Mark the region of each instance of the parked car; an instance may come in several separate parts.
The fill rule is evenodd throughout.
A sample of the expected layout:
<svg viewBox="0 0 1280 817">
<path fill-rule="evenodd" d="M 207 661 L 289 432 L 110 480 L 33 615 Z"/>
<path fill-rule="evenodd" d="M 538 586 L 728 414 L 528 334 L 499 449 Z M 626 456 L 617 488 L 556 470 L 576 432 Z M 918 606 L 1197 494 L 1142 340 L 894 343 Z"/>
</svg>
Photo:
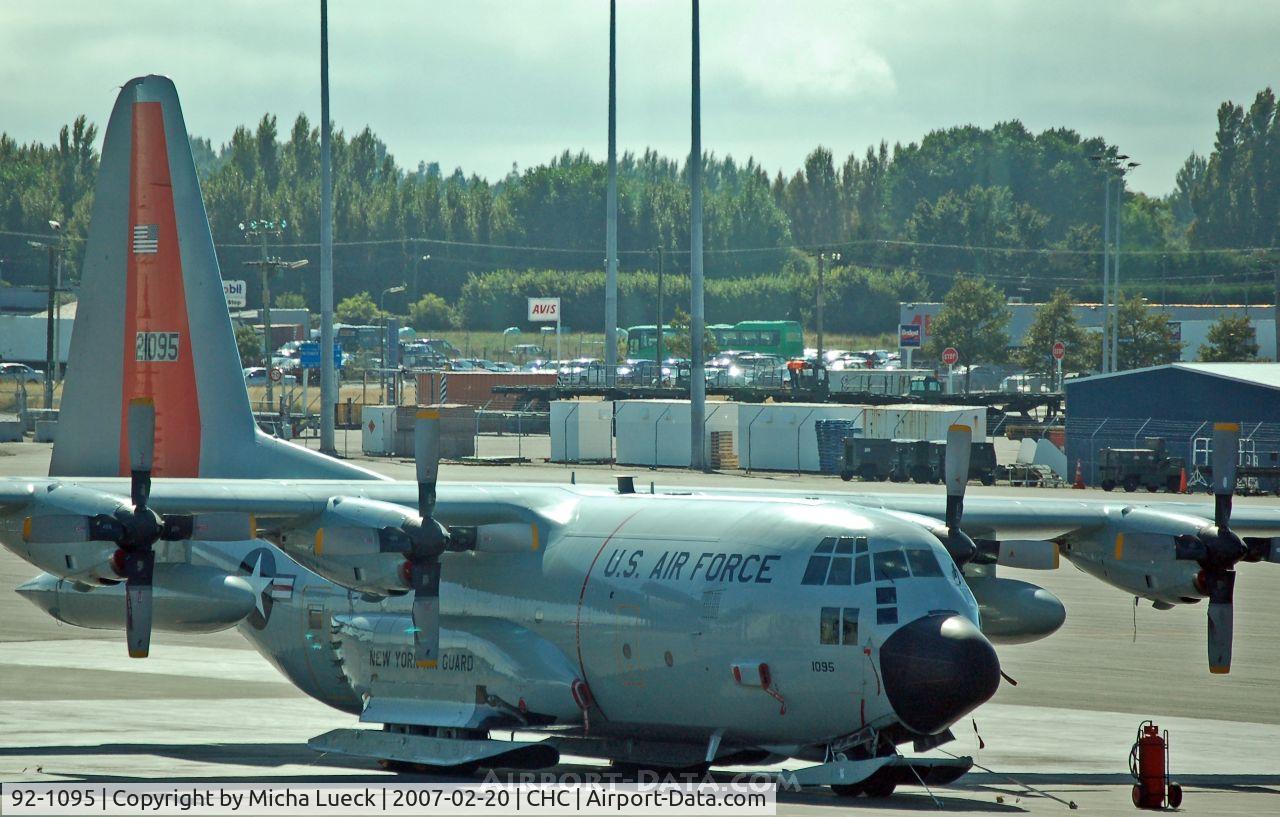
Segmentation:
<svg viewBox="0 0 1280 817">
<path fill-rule="evenodd" d="M 6 362 L 8 363 L 0 363 L 0 379 L 17 382 L 40 383 L 44 381 L 44 372 L 33 368 L 23 363 Z"/>
</svg>

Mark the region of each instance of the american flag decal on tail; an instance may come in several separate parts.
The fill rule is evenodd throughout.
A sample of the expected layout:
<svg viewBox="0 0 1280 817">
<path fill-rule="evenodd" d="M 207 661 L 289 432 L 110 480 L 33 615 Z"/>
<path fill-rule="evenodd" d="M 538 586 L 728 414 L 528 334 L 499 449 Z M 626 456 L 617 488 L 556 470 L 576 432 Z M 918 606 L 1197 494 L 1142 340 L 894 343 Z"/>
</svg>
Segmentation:
<svg viewBox="0 0 1280 817">
<path fill-rule="evenodd" d="M 134 254 L 156 254 L 158 250 L 158 226 L 154 224 L 147 225 L 137 225 L 133 227 L 132 238 L 132 250 Z"/>
</svg>

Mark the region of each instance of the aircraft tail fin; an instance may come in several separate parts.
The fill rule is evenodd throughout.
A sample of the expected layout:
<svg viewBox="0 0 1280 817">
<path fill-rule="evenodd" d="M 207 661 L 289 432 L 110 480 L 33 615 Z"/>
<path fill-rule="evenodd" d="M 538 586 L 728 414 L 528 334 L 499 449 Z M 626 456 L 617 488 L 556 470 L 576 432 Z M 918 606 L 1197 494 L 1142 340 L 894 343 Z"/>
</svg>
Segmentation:
<svg viewBox="0 0 1280 817">
<path fill-rule="evenodd" d="M 214 247 L 176 90 L 167 77 L 147 76 L 126 82 L 117 98 L 105 134 L 50 475 L 127 476 L 129 472 L 125 424 L 130 400 L 151 397 L 156 407 L 154 474 L 163 477 L 378 479 L 375 473 L 263 434 L 252 415 Z"/>
</svg>

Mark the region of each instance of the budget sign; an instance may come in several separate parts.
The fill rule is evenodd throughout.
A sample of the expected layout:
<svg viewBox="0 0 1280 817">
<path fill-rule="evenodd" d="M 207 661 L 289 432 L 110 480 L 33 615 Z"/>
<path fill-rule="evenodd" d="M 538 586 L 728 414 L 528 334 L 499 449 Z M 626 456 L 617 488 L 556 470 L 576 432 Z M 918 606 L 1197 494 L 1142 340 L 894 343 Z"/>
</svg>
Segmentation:
<svg viewBox="0 0 1280 817">
<path fill-rule="evenodd" d="M 556 297 L 550 298 L 537 298 L 529 297 L 528 302 L 528 320 L 532 322 L 560 322 L 560 298 Z"/>
</svg>

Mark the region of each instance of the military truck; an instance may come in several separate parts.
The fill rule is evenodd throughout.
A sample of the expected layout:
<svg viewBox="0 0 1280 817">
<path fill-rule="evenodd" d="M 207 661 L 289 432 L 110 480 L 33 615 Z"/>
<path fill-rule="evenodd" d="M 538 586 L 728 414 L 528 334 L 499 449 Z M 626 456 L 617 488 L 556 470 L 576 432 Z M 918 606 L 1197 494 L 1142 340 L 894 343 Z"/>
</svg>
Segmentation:
<svg viewBox="0 0 1280 817">
<path fill-rule="evenodd" d="M 997 463 L 994 443 L 974 441 L 971 445 L 968 480 L 976 480 L 987 486 L 993 485 L 996 478 Z M 930 481 L 939 482 L 945 477 L 945 463 L 946 441 L 930 441 L 930 468 L 935 478 Z"/>
<path fill-rule="evenodd" d="M 867 439 L 856 437 L 847 437 L 844 441 L 844 447 L 840 475 L 846 482 L 857 476 L 864 481 L 884 481 L 905 482 L 909 480 L 920 482 L 935 481 L 929 461 L 929 445 L 928 441 L 899 439 Z"/>
<path fill-rule="evenodd" d="M 1106 491 L 1113 491 L 1118 485 L 1128 492 L 1134 492 L 1141 486 L 1153 493 L 1163 487 L 1170 492 L 1178 492 L 1186 459 L 1167 455 L 1164 438 L 1146 438 L 1142 448 L 1105 448 L 1098 451 L 1098 473 L 1101 487 Z"/>
</svg>

